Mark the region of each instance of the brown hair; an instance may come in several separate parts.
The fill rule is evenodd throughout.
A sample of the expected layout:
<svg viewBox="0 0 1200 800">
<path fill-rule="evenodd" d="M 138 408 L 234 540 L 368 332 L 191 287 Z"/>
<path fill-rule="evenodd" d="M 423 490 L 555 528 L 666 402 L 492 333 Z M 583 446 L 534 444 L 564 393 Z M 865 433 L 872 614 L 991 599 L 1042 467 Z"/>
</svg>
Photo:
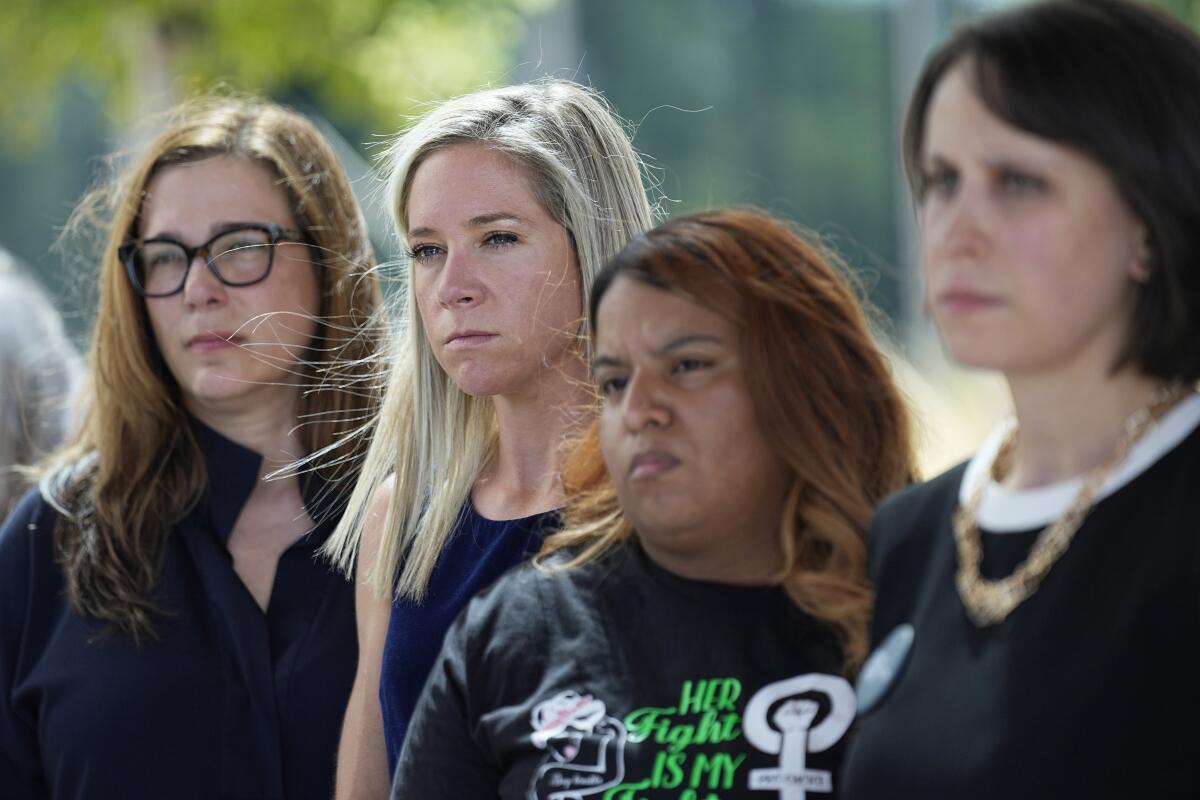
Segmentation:
<svg viewBox="0 0 1200 800">
<path fill-rule="evenodd" d="M 1191 96 L 1179 88 L 1200 85 L 1200 36 L 1167 13 L 1143 3 L 1118 0 L 1061 1 L 1026 4 L 976 21 L 957 30 L 926 62 L 909 103 L 903 135 L 903 160 L 911 188 L 919 200 L 923 192 L 922 170 L 928 109 L 938 86 L 947 73 L 960 65 L 967 69 L 979 100 L 998 118 L 1018 129 L 1077 151 L 1101 166 L 1147 230 L 1150 250 L 1149 279 L 1138 287 L 1128 338 L 1113 368 L 1131 365 L 1146 375 L 1169 381 L 1197 381 L 1200 375 L 1200 228 L 1200 139 L 1200 104 L 1180 100 Z"/>
<path fill-rule="evenodd" d="M 74 212 L 67 232 L 85 236 L 95 231 L 105 238 L 99 262 L 99 301 L 89 356 L 90 375 L 83 389 L 84 420 L 71 441 L 43 465 L 41 494 L 61 513 L 55 531 L 57 553 L 71 606 L 79 613 L 104 620 L 136 639 L 153 632 L 152 596 L 163 538 L 201 497 L 207 483 L 204 461 L 183 405 L 180 390 L 158 351 L 142 298 L 131 287 L 116 251 L 123 242 L 136 237 L 145 188 L 160 168 L 224 154 L 263 163 L 277 174 L 318 268 L 321 300 L 320 323 L 303 370 L 299 406 L 300 438 L 308 452 L 327 451 L 322 478 L 348 486 L 353 482 L 366 443 L 359 437 L 342 438 L 377 407 L 379 388 L 375 355 L 381 334 L 376 314 L 382 300 L 365 222 L 336 155 L 311 122 L 299 114 L 272 103 L 244 98 L 201 98 L 173 109 L 164 130 L 126 170 L 86 196 Z"/>
<path fill-rule="evenodd" d="M 865 657 L 872 592 L 867 576 L 865 533 L 874 504 L 913 479 L 915 470 L 908 413 L 883 356 L 874 344 L 863 308 L 827 252 L 801 238 L 786 224 L 758 211 L 724 210 L 679 217 L 633 240 L 601 273 L 593 288 L 590 313 L 594 333 L 598 305 L 617 277 L 629 277 L 678 294 L 730 318 L 740 329 L 744 374 L 759 422 L 794 475 L 779 530 L 784 563 L 777 578 L 800 608 L 829 624 L 839 635 L 848 672 L 857 669 Z M 569 458 L 563 474 L 568 496 L 564 530 L 548 538 L 538 560 L 569 546 L 577 552 L 569 567 L 600 555 L 633 533 L 619 506 L 600 455 L 598 426 L 593 424 Z"/>
</svg>

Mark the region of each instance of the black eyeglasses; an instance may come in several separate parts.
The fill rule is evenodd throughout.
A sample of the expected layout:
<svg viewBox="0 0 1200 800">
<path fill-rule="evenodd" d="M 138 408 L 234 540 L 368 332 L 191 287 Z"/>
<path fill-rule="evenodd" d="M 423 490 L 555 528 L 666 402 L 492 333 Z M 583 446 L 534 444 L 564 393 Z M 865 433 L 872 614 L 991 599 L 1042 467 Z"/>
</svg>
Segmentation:
<svg viewBox="0 0 1200 800">
<path fill-rule="evenodd" d="M 197 254 L 203 254 L 208 268 L 221 283 L 235 287 L 246 286 L 262 281 L 270 274 L 276 244 L 287 242 L 303 242 L 299 232 L 270 223 L 244 225 L 221 232 L 202 244 L 190 248 L 174 239 L 163 237 L 124 243 L 117 252 L 135 289 L 144 297 L 167 297 L 183 290 L 191 263 Z"/>
</svg>

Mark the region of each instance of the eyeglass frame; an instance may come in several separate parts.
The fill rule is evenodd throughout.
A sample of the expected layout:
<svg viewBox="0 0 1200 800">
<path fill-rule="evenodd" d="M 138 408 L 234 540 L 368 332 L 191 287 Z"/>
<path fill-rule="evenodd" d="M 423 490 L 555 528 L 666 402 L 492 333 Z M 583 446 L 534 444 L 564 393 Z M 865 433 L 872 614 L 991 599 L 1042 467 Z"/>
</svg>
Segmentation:
<svg viewBox="0 0 1200 800">
<path fill-rule="evenodd" d="M 217 280 L 223 285 L 237 288 L 257 284 L 269 278 L 273 265 L 276 245 L 287 243 L 309 244 L 299 231 L 273 223 L 245 223 L 226 228 L 199 245 L 191 247 L 171 237 L 157 236 L 149 239 L 128 241 L 118 247 L 117 254 L 125 269 L 127 277 L 137 293 L 143 297 L 156 299 L 174 296 L 184 290 L 191 267 L 197 255 L 203 253 L 205 260 L 205 265 Z M 232 282 L 225 279 L 215 265 L 209 249 L 214 242 L 223 237 L 243 230 L 257 230 L 266 232 L 269 238 L 266 269 L 260 277 L 246 282 Z M 139 279 L 133 256 L 140 248 L 151 243 L 164 243 L 178 246 L 185 254 L 186 264 L 179 286 L 171 292 L 163 294 L 148 294 Z"/>
</svg>

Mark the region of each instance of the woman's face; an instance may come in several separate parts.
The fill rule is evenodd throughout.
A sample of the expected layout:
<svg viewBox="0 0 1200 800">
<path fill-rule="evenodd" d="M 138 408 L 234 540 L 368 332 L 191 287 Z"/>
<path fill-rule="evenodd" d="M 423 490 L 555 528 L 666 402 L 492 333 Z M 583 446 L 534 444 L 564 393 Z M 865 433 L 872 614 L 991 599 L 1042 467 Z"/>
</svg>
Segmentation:
<svg viewBox="0 0 1200 800">
<path fill-rule="evenodd" d="M 551 217 L 533 195 L 525 170 L 506 155 L 478 143 L 450 145 L 429 155 L 416 170 L 409 193 L 407 233 L 412 255 L 413 285 L 424 331 L 437 361 L 461 390 L 473 396 L 514 395 L 533 393 L 543 375 L 561 372 L 569 360 L 577 358 L 574 343 L 582 313 L 578 267 L 569 233 Z"/>
<path fill-rule="evenodd" d="M 993 115 L 976 95 L 969 66 L 961 64 L 949 70 L 937 86 L 927 112 L 922 165 L 924 192 L 920 210 L 920 236 L 925 283 L 925 300 L 953 357 L 966 365 L 998 369 L 1010 377 L 1051 372 L 1108 370 L 1127 340 L 1137 284 L 1147 279 L 1146 230 L 1118 193 L 1108 174 L 1096 163 L 1073 150 L 1015 128 Z"/>
<path fill-rule="evenodd" d="M 265 397 L 285 393 L 294 398 L 299 363 L 310 356 L 308 347 L 318 326 L 319 282 L 305 243 L 285 243 L 276 245 L 270 274 L 262 282 L 238 287 L 221 284 L 199 255 L 191 261 L 182 292 L 170 296 L 144 299 L 152 329 L 164 361 L 181 388 L 186 404 L 194 412 L 204 409 L 218 410 L 262 403 Z M 223 231 L 247 224 L 273 223 L 293 231 L 297 227 L 285 192 L 268 166 L 227 155 L 163 168 L 147 185 L 139 235 L 142 240 L 166 236 L 192 248 Z"/>
<path fill-rule="evenodd" d="M 770 445 L 757 420 L 739 353 L 739 331 L 731 321 L 678 295 L 627 277 L 618 277 L 598 307 L 594 378 L 604 397 L 599 427 L 605 462 L 623 508 L 648 553 L 663 566 L 683 576 L 737 582 L 762 582 L 779 568 L 778 538 L 783 507 L 793 474 Z"/>
</svg>

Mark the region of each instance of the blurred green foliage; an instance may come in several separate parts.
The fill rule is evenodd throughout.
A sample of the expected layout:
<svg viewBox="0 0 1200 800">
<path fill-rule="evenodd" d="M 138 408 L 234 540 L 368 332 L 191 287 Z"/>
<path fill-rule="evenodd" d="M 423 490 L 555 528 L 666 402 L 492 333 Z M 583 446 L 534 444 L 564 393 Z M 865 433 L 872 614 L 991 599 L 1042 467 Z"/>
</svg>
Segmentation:
<svg viewBox="0 0 1200 800">
<path fill-rule="evenodd" d="M 0 140 L 11 148 L 37 145 L 53 122 L 60 86 L 81 79 L 103 99 L 114 129 L 123 129 L 130 120 L 222 81 L 242 90 L 276 96 L 301 90 L 351 128 L 393 132 L 402 116 L 416 111 L 418 102 L 460 93 L 499 78 L 509 65 L 511 45 L 522 29 L 522 16 L 555 4 L 551 0 L 185 0 L 5 0 L 0 30 L 0 75 L 4 75 L 4 91 L 0 93 Z"/>
<path fill-rule="evenodd" d="M 903 303 L 897 239 L 895 114 L 891 78 L 894 66 L 890 28 L 894 10 L 885 3 L 801 2 L 794 0 L 610 0 L 582 4 L 582 28 L 589 33 L 586 74 L 638 128 L 634 144 L 661 168 L 657 173 L 671 214 L 730 204 L 758 205 L 814 230 L 854 269 L 875 302 L 890 314 L 900 315 Z"/>
<path fill-rule="evenodd" d="M 1151 0 L 1151 4 L 1168 10 L 1172 12 L 1194 28 L 1200 28 L 1200 0 Z"/>
</svg>

